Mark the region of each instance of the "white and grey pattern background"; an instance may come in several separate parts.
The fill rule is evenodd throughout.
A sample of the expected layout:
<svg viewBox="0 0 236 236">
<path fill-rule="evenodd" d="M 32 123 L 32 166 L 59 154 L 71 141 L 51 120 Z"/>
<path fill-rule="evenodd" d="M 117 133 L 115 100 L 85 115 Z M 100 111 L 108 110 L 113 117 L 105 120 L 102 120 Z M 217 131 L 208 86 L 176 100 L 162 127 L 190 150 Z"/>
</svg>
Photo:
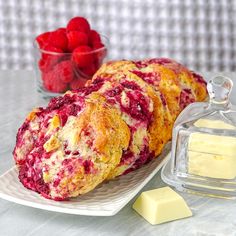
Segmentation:
<svg viewBox="0 0 236 236">
<path fill-rule="evenodd" d="M 120 0 L 0 0 L 0 69 L 32 69 L 33 63 L 33 53 L 32 44 L 34 37 L 38 34 L 47 30 L 51 30 L 64 25 L 71 17 L 79 15 L 87 17 L 91 23 L 92 27 L 109 37 L 110 41 L 109 59 L 128 59 L 158 57 L 168 57 L 173 58 L 196 70 L 209 71 L 232 71 L 236 69 L 236 0 Z"/>
</svg>

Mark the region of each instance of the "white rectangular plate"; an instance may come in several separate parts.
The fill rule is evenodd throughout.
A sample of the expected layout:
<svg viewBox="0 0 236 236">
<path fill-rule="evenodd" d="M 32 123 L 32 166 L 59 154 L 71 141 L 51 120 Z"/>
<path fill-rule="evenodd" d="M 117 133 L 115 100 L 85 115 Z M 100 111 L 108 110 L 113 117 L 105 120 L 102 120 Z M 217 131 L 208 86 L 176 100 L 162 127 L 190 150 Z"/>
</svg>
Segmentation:
<svg viewBox="0 0 236 236">
<path fill-rule="evenodd" d="M 14 167 L 9 170 L 0 177 L 0 198 L 20 204 L 36 208 L 52 211 L 71 214 L 81 215 L 104 216 L 110 216 L 114 215 L 118 212 L 136 195 L 161 168 L 166 163 L 169 150 L 170 150 L 169 145 L 167 145 L 160 156 L 141 168 L 126 175 L 117 178 L 113 180 L 102 183 L 92 191 L 84 195 L 82 195 L 69 201 L 55 201 L 46 199 L 34 192 L 23 187 L 23 186 L 18 179 L 18 171 L 16 167 Z"/>
</svg>

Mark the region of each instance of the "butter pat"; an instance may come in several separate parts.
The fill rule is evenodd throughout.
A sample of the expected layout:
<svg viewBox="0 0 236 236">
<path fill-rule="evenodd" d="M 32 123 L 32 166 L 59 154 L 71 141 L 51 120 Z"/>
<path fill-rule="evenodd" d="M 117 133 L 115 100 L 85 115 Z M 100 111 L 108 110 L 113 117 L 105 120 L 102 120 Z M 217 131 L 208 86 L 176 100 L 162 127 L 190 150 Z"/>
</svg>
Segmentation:
<svg viewBox="0 0 236 236">
<path fill-rule="evenodd" d="M 188 169 L 190 174 L 194 174 L 196 175 L 214 178 L 230 179 L 234 179 L 236 176 L 236 158 L 231 156 L 225 156 L 221 155 L 204 153 L 189 151 L 188 154 L 189 160 Z"/>
<path fill-rule="evenodd" d="M 189 140 L 188 150 L 193 151 L 204 153 L 209 153 L 227 156 L 235 156 L 236 150 L 236 138 L 227 136 L 211 135 L 212 134 L 200 133 L 196 132 L 191 134 Z"/>
<path fill-rule="evenodd" d="M 188 146 L 188 170 L 190 174 L 193 174 L 206 177 L 228 179 L 234 179 L 236 176 L 236 155 L 235 157 L 236 149 L 236 138 L 234 137 L 215 135 L 197 132 L 190 135 Z M 234 131 L 235 127 L 220 120 L 200 119 L 193 124 L 197 127 L 201 127 L 221 129 L 230 129 Z"/>
<path fill-rule="evenodd" d="M 192 216 L 192 212 L 191 211 L 185 202 L 183 198 L 169 187 L 164 187 L 162 188 L 156 189 L 144 192 L 139 196 L 133 205 L 133 209 L 135 210 L 150 223 L 154 225 L 163 223 L 175 220 Z"/>
</svg>

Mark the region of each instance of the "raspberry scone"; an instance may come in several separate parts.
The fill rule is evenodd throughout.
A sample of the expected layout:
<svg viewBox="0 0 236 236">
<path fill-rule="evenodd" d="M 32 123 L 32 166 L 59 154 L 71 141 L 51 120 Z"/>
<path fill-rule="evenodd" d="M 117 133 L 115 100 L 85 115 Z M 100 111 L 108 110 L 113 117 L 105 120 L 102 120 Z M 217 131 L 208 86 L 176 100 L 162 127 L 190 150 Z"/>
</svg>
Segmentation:
<svg viewBox="0 0 236 236">
<path fill-rule="evenodd" d="M 97 71 L 92 80 L 88 82 L 85 88 L 68 92 L 62 96 L 51 100 L 47 108 L 36 108 L 28 116 L 18 132 L 14 154 L 15 161 L 19 169 L 19 179 L 25 187 L 40 193 L 44 197 L 56 200 L 64 200 L 90 191 L 103 181 L 127 173 L 140 167 L 156 157 L 160 154 L 164 146 L 171 137 L 171 131 L 177 115 L 190 103 L 196 101 L 202 101 L 207 98 L 206 84 L 202 77 L 192 72 L 173 60 L 160 58 L 140 61 L 116 61 L 105 64 Z"/>
<path fill-rule="evenodd" d="M 118 165 L 123 150 L 127 149 L 130 138 L 130 131 L 115 109 L 106 104 L 104 99 L 100 94 L 94 93 L 88 98 L 83 97 L 80 93 L 68 93 L 61 97 L 52 99 L 49 105 L 46 109 L 41 108 L 33 110 L 28 116 L 26 120 L 18 132 L 17 139 L 17 143 L 14 151 L 14 155 L 16 163 L 19 167 L 19 177 L 24 186 L 40 193 L 45 197 L 60 200 L 77 196 L 91 190 L 104 180 L 112 170 Z"/>
</svg>

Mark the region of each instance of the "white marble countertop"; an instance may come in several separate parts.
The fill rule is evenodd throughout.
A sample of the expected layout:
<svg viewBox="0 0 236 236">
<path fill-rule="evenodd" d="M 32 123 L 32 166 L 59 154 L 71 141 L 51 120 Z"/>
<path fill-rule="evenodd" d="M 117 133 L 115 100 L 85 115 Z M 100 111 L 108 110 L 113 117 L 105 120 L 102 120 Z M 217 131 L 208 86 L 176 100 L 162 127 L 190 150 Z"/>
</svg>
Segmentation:
<svg viewBox="0 0 236 236">
<path fill-rule="evenodd" d="M 236 236 L 236 201 L 202 197 L 181 193 L 188 203 L 192 210 L 194 215 L 193 217 L 160 225 L 152 226 L 132 210 L 131 206 L 134 199 L 116 215 L 111 217 L 98 217 L 69 215 L 41 210 L 15 204 L 4 200 L 0 200 L 0 236 L 9 236 L 52 235 L 63 236 L 68 235 L 72 236 L 79 235 L 83 235 L 87 236 L 94 235 L 142 235 L 179 236 L 190 235 L 203 236 L 207 235 L 211 236 L 215 235 L 220 236 Z M 33 107 L 44 104 L 45 102 L 36 91 L 34 80 L 34 73 L 27 71 L 0 71 L 0 130 L 1 134 L 0 151 L 0 174 L 2 174 L 14 164 L 11 154 L 14 146 L 16 131 L 26 115 Z M 145 187 L 142 191 L 160 187 L 165 185 L 160 178 L 159 172 Z M 236 85 L 232 94 L 233 102 L 236 104 Z M 236 77 L 236 73 L 223 73 L 232 78 Z M 212 73 L 204 73 L 207 79 L 211 78 Z"/>
</svg>

